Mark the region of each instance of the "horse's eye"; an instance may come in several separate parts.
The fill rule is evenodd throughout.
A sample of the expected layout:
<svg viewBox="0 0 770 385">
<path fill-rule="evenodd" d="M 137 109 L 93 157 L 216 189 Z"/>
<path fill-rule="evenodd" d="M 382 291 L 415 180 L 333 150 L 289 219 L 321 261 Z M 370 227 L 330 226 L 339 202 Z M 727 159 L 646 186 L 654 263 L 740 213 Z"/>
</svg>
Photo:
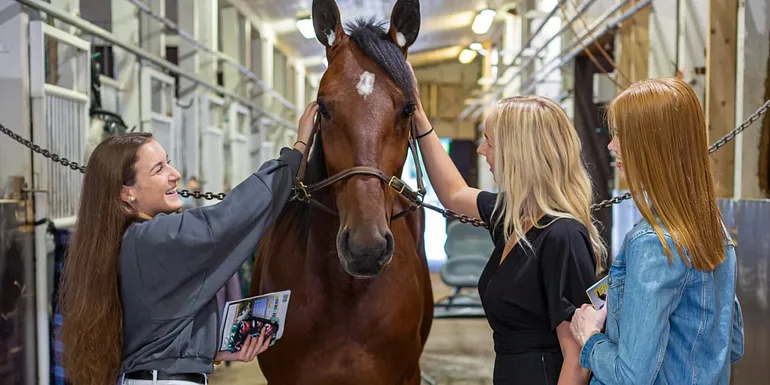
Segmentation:
<svg viewBox="0 0 770 385">
<path fill-rule="evenodd" d="M 323 118 L 325 119 L 329 119 L 330 117 L 328 112 L 324 105 L 319 103 L 318 106 L 318 111 Z"/>
<path fill-rule="evenodd" d="M 414 104 L 411 104 L 406 107 L 405 107 L 403 111 L 403 115 L 406 117 L 410 117 L 414 112 L 416 107 Z"/>
</svg>

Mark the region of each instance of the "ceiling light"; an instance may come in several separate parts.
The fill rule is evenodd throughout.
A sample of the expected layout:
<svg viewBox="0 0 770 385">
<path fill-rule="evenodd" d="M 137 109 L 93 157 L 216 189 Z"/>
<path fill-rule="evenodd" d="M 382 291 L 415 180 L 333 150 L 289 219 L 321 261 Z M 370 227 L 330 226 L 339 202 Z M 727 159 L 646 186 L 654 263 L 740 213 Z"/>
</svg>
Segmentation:
<svg viewBox="0 0 770 385">
<path fill-rule="evenodd" d="M 481 50 L 483 47 L 483 45 L 482 44 L 478 42 L 473 42 L 475 43 L 471 43 L 469 47 L 471 49 L 477 51 Z"/>
<path fill-rule="evenodd" d="M 325 56 L 323 59 L 323 64 L 326 66 L 324 67 L 328 67 L 328 60 Z"/>
<path fill-rule="evenodd" d="M 467 48 L 461 52 L 459 56 L 459 60 L 462 64 L 466 64 L 470 63 L 474 60 L 477 55 L 477 51 Z"/>
<path fill-rule="evenodd" d="M 306 39 L 310 39 L 315 37 L 315 33 L 313 23 L 311 17 L 307 17 L 298 19 L 296 25 L 300 32 Z"/>
<path fill-rule="evenodd" d="M 472 29 L 474 33 L 480 35 L 484 34 L 488 32 L 494 20 L 496 13 L 496 11 L 492 9 L 484 9 L 477 14 L 474 20 L 472 25 Z"/>
</svg>

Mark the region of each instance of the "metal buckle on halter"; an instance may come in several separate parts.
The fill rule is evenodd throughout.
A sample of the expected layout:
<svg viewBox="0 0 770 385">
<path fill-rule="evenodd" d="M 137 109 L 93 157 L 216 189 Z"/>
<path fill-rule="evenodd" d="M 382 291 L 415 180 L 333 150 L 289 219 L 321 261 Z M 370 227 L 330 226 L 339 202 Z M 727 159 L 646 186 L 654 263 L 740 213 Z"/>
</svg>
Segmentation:
<svg viewBox="0 0 770 385">
<path fill-rule="evenodd" d="M 387 185 L 394 190 L 400 195 L 404 197 L 413 203 L 421 206 L 424 194 L 420 192 L 416 192 L 410 188 L 407 184 L 398 178 L 393 175 Z M 400 182 L 400 188 L 396 186 Z"/>
<path fill-rule="evenodd" d="M 297 198 L 301 201 L 308 201 L 311 199 L 311 195 L 307 190 L 307 186 L 301 181 L 300 181 L 296 183 L 295 189 L 302 193 L 303 197 L 299 197 L 299 193 L 297 194 Z"/>
<path fill-rule="evenodd" d="M 388 186 L 395 190 L 398 194 L 403 194 L 404 191 L 406 187 L 406 183 L 405 183 L 395 176 L 392 176 L 389 182 L 388 181 Z M 401 185 L 400 190 L 393 185 L 394 181 L 398 181 Z"/>
</svg>

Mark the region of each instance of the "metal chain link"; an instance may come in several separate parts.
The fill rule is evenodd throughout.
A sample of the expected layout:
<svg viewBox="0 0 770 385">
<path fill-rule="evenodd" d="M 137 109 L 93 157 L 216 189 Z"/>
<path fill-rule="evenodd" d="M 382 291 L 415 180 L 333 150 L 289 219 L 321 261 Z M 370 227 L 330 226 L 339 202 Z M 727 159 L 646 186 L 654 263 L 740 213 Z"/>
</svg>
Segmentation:
<svg viewBox="0 0 770 385">
<path fill-rule="evenodd" d="M 46 149 L 43 149 L 38 145 L 22 137 L 0 123 L 0 131 L 14 140 L 35 152 L 40 154 L 44 157 L 49 159 L 71 169 L 85 173 L 86 166 L 70 160 L 57 154 L 53 153 Z M 220 193 L 216 194 L 209 192 L 203 193 L 199 191 L 180 190 L 178 192 L 181 197 L 189 197 L 191 196 L 197 199 L 202 198 L 209 200 L 217 199 L 220 200 L 224 199 L 226 193 Z"/>
<path fill-rule="evenodd" d="M 0 124 L 0 131 L 28 148 L 50 159 L 74 170 L 85 172 L 85 166 L 69 160 L 40 147 L 28 140 L 23 138 L 11 130 Z M 768 100 L 740 125 L 713 144 L 708 150 L 709 155 L 725 145 L 764 115 L 770 107 L 770 100 Z M 450 210 L 446 210 L 424 203 L 421 205 L 442 214 L 445 218 L 458 220 L 462 223 L 466 223 L 478 227 L 490 228 L 488 224 L 476 218 L 472 218 L 463 214 L 457 214 Z M 214 199 L 221 200 L 225 198 L 226 194 L 222 193 L 215 194 L 210 192 L 202 193 L 199 191 L 179 190 L 179 195 L 183 197 L 192 197 L 198 199 L 203 198 L 209 200 Z M 620 196 L 605 200 L 591 206 L 591 211 L 598 211 L 632 198 L 630 193 L 626 193 Z"/>
</svg>

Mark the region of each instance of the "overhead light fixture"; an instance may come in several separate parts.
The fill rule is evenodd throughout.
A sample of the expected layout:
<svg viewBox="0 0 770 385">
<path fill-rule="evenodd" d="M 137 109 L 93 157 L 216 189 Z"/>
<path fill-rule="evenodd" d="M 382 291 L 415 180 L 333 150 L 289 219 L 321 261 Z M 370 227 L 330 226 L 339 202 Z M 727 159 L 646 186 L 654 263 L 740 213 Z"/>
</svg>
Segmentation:
<svg viewBox="0 0 770 385">
<path fill-rule="evenodd" d="M 481 11 L 477 14 L 473 22 L 472 26 L 472 30 L 475 34 L 482 35 L 488 32 L 493 22 L 496 15 L 496 10 L 487 8 Z"/>
<path fill-rule="evenodd" d="M 315 33 L 313 24 L 312 20 L 310 16 L 305 17 L 301 18 L 296 21 L 296 25 L 302 35 L 307 39 L 315 38 Z"/>
<path fill-rule="evenodd" d="M 482 44 L 478 42 L 475 42 L 470 44 L 469 48 L 473 50 L 478 51 L 484 48 Z"/>
<path fill-rule="evenodd" d="M 461 52 L 459 56 L 459 61 L 463 64 L 468 64 L 472 62 L 476 57 L 478 52 L 469 48 L 464 48 Z"/>
<path fill-rule="evenodd" d="M 324 66 L 328 68 L 328 60 L 325 56 L 323 59 L 323 64 L 326 65 Z"/>
</svg>

